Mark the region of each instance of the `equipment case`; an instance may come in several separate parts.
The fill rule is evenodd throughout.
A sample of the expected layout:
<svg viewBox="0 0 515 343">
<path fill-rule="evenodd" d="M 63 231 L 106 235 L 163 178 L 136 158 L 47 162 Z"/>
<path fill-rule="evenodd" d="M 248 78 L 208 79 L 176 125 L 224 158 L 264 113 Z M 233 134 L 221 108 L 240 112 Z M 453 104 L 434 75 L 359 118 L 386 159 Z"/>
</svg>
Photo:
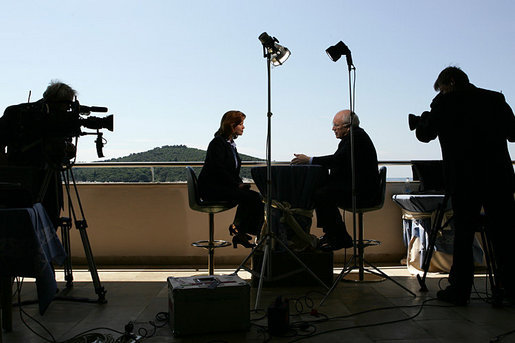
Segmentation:
<svg viewBox="0 0 515 343">
<path fill-rule="evenodd" d="M 248 330 L 250 326 L 250 285 L 236 275 L 211 275 L 209 276 L 175 277 L 168 277 L 169 311 L 169 324 L 174 336 L 230 331 L 239 331 Z"/>
</svg>

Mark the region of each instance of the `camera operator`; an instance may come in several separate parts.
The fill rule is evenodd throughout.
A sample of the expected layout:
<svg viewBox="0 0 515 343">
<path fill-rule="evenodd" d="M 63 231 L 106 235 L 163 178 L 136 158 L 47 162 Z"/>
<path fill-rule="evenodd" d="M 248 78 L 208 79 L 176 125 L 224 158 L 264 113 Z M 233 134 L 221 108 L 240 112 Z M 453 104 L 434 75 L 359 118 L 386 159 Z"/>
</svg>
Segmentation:
<svg viewBox="0 0 515 343">
<path fill-rule="evenodd" d="M 432 100 L 430 112 L 424 112 L 420 117 L 409 115 L 410 130 L 416 130 L 416 137 L 423 142 L 428 142 L 438 137 L 440 143 L 445 171 L 447 193 L 451 198 L 455 227 L 453 262 L 449 277 L 450 286 L 438 292 L 437 296 L 440 300 L 460 305 L 466 305 L 469 301 L 474 274 L 472 246 L 475 233 L 479 226 L 481 210 L 484 209 L 488 233 L 494 247 L 495 256 L 499 269 L 497 274 L 508 299 L 515 300 L 515 259 L 512 253 L 515 234 L 515 226 L 514 222 L 515 208 L 514 194 L 515 188 L 515 176 L 506 141 L 515 142 L 515 116 L 501 93 L 479 88 L 470 83 L 467 75 L 458 67 L 447 67 L 440 73 L 433 88 L 440 93 Z"/>
<path fill-rule="evenodd" d="M 34 198 L 39 195 L 43 196 L 42 202 L 55 227 L 57 227 L 62 203 L 62 190 L 60 174 L 61 167 L 66 160 L 75 157 L 75 146 L 71 143 L 70 124 L 72 115 L 71 106 L 77 92 L 66 84 L 56 81 L 52 81 L 43 94 L 43 98 L 35 102 L 8 106 L 0 120 L 0 161 L 8 166 L 30 168 L 35 173 L 32 189 Z"/>
</svg>

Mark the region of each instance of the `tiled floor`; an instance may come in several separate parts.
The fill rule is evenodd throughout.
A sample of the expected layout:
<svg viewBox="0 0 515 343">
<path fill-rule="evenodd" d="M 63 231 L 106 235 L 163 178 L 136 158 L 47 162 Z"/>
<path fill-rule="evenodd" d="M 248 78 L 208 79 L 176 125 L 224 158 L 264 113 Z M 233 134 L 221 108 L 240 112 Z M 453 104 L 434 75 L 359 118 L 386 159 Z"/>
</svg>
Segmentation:
<svg viewBox="0 0 515 343">
<path fill-rule="evenodd" d="M 492 342 L 497 336 L 515 329 L 515 307 L 494 308 L 476 295 L 468 307 L 455 307 L 433 300 L 441 278 L 446 275 L 432 275 L 427 280 L 429 292 L 420 294 L 417 279 L 408 274 L 404 267 L 385 267 L 381 269 L 417 294 L 415 298 L 391 281 L 368 283 L 340 282 L 322 306 L 318 306 L 326 290 L 320 287 L 263 288 L 259 308 L 266 308 L 279 295 L 290 298 L 290 322 L 292 329 L 283 336 L 271 336 L 266 332 L 267 321 L 262 310 L 251 312 L 252 326 L 248 332 L 231 332 L 181 337 L 174 337 L 168 325 L 156 329 L 155 334 L 149 321 L 155 321 L 158 312 L 168 312 L 168 291 L 166 281 L 167 276 L 182 276 L 199 275 L 203 271 L 187 270 L 101 270 L 99 274 L 102 284 L 107 291 L 107 305 L 61 301 L 54 301 L 43 316 L 37 315 L 37 305 L 27 305 L 22 308 L 47 328 L 57 342 L 62 342 L 82 332 L 102 334 L 96 341 L 91 338 L 79 342 L 108 342 L 104 338 L 110 335 L 113 343 L 121 334 L 104 328 L 122 332 L 129 321 L 135 322 L 135 330 L 142 328 L 155 335 L 142 341 L 151 342 L 345 342 Z M 20 320 L 19 309 L 15 307 L 13 317 L 13 332 L 3 333 L 3 342 L 8 343 L 46 341 L 33 334 Z M 74 271 L 74 286 L 71 292 L 73 296 L 95 298 L 94 288 L 87 271 Z M 25 282 L 22 293 L 23 300 L 35 297 L 34 282 Z M 485 290 L 486 283 L 484 276 L 478 275 L 475 280 L 479 294 Z M 24 317 L 29 327 L 53 341 L 36 323 Z M 498 342 L 515 342 L 515 333 L 502 338 Z M 257 290 L 253 288 L 249 297 L 253 309 Z M 316 317 L 308 313 L 313 306 L 323 315 Z M 232 270 L 218 270 L 216 274 L 229 274 Z M 219 314 L 223 317 L 226 310 L 221 304 Z M 250 274 L 243 272 L 239 276 L 247 280 Z M 193 324 L 201 326 L 206 323 L 199 322 Z M 301 313 L 297 315 L 296 305 Z M 445 287 L 445 280 L 440 283 Z"/>
</svg>

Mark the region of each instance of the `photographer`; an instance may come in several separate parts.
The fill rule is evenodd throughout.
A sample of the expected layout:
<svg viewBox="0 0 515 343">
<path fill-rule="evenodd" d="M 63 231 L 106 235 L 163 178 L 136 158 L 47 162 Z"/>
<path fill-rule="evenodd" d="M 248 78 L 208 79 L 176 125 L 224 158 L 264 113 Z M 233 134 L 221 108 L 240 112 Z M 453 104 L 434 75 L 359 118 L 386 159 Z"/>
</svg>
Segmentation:
<svg viewBox="0 0 515 343">
<path fill-rule="evenodd" d="M 498 275 L 506 297 L 515 300 L 515 260 L 511 252 L 515 236 L 515 226 L 514 222 L 515 208 L 514 194 L 515 188 L 515 176 L 506 141 L 515 142 L 515 119 L 514 114 L 501 93 L 478 88 L 469 82 L 468 76 L 458 67 L 448 67 L 440 73 L 433 88 L 440 93 L 432 100 L 430 112 L 425 112 L 419 117 L 410 114 L 410 130 L 416 130 L 416 137 L 423 142 L 428 142 L 438 137 L 441 147 L 446 179 L 446 191 L 451 197 L 455 227 L 453 262 L 449 277 L 450 286 L 438 292 L 437 296 L 440 300 L 460 305 L 466 305 L 469 301 L 474 274 L 472 246 L 475 232 L 479 227 L 481 211 L 483 208 L 489 235 L 493 244 L 498 268 Z"/>
<path fill-rule="evenodd" d="M 62 201 L 62 192 L 60 174 L 61 167 L 65 160 L 75 156 L 75 148 L 71 141 L 69 130 L 72 115 L 71 106 L 76 95 L 76 91 L 64 83 L 52 81 L 44 93 L 43 98 L 33 103 L 25 103 L 7 107 L 3 115 L 0 119 L 0 159 L 6 166 L 31 168 L 34 172 L 34 177 L 32 189 L 34 199 L 40 191 L 43 196 L 42 202 L 55 227 L 57 227 Z"/>
</svg>

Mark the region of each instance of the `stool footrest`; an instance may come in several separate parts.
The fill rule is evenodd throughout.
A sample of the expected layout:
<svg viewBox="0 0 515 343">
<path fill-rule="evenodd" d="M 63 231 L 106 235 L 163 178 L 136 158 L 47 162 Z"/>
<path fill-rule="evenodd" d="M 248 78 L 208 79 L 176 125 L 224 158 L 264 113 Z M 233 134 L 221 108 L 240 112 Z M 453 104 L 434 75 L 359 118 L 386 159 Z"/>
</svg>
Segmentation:
<svg viewBox="0 0 515 343">
<path fill-rule="evenodd" d="M 208 249 L 218 248 L 230 246 L 232 243 L 227 241 L 221 240 L 215 240 L 211 242 L 207 240 L 202 240 L 191 243 L 192 246 L 197 247 Z"/>
</svg>

